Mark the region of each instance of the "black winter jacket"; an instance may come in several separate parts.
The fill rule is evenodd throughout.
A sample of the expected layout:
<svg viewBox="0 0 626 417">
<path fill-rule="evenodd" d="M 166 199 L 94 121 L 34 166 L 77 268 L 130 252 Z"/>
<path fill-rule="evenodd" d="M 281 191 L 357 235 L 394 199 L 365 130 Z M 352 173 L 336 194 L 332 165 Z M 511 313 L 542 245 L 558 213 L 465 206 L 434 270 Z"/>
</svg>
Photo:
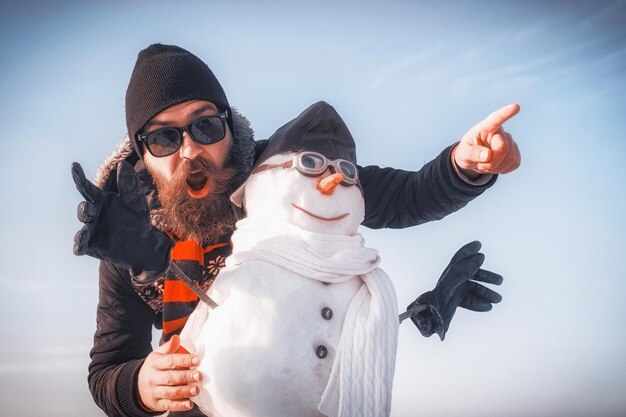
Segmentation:
<svg viewBox="0 0 626 417">
<path fill-rule="evenodd" d="M 90 353 L 91 360 L 88 378 L 90 390 L 96 403 L 107 415 L 130 417 L 159 415 L 163 413 L 148 413 L 138 403 L 137 376 L 145 358 L 152 350 L 151 344 L 152 326 L 160 328 L 161 316 L 140 297 L 133 286 L 128 271 L 101 261 L 99 272 L 99 303 L 97 309 L 97 326 L 94 338 L 94 345 Z M 369 228 L 402 228 L 440 219 L 463 207 L 495 182 L 496 176 L 483 186 L 473 186 L 463 181 L 453 169 L 450 154 L 453 146 L 449 146 L 437 157 L 415 172 L 373 166 L 359 167 L 359 177 L 365 194 L 365 218 L 362 224 Z M 185 413 L 170 413 L 170 415 L 202 416 L 197 407 Z M 255 158 L 259 156 L 266 144 L 264 140 L 255 143 Z"/>
</svg>

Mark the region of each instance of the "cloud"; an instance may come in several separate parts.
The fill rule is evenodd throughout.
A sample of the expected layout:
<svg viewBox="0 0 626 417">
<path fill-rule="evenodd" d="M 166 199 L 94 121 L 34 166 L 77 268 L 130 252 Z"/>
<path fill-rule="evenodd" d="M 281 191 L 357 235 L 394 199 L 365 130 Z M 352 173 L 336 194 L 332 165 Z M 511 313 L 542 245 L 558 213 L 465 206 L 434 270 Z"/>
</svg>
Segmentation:
<svg viewBox="0 0 626 417">
<path fill-rule="evenodd" d="M 482 33 L 477 30 L 473 40 L 446 38 L 433 47 L 414 54 L 410 51 L 389 64 L 376 74 L 370 84 L 370 89 L 380 89 L 387 83 L 406 85 L 421 91 L 432 89 L 440 95 L 441 86 L 445 86 L 444 91 L 455 99 L 464 99 L 477 93 L 496 94 L 505 90 L 524 93 L 539 85 L 548 90 L 558 89 L 569 93 L 576 84 L 584 86 L 585 94 L 612 91 L 604 87 L 624 83 L 619 75 L 626 65 L 626 48 L 616 41 L 622 37 L 623 29 L 611 27 L 607 21 L 623 3 L 611 3 L 602 7 L 596 7 L 584 14 L 580 7 L 567 14 L 560 10 L 545 17 L 541 15 L 512 27 L 499 30 L 487 29 Z M 599 73 L 608 74 L 598 78 Z"/>
<path fill-rule="evenodd" d="M 427 63 L 435 57 L 439 56 L 442 51 L 445 51 L 446 45 L 442 43 L 442 44 L 423 50 L 418 53 L 405 56 L 385 67 L 375 76 L 370 84 L 370 89 L 377 89 L 384 85 L 390 78 L 394 78 L 405 73 L 413 71 L 415 67 L 423 63 Z"/>
</svg>

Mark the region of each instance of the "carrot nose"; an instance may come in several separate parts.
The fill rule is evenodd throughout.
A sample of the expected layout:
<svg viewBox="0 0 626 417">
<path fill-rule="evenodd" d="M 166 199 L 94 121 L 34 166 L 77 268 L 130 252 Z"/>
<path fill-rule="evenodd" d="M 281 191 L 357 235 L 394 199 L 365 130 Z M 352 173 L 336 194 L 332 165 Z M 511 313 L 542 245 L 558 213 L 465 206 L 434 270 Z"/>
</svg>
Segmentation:
<svg viewBox="0 0 626 417">
<path fill-rule="evenodd" d="M 319 180 L 317 184 L 317 189 L 323 194 L 328 195 L 332 194 L 336 186 L 343 181 L 343 173 L 336 173 L 331 175 L 324 177 Z"/>
</svg>

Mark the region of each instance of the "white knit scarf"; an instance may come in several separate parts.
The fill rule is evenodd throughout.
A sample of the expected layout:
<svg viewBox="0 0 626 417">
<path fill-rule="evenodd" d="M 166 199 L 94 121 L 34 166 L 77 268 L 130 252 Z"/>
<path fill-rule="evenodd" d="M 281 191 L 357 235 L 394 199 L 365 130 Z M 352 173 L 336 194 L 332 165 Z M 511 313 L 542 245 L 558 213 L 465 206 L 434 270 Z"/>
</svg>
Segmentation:
<svg viewBox="0 0 626 417">
<path fill-rule="evenodd" d="M 364 241 L 360 233 L 352 236 L 328 235 L 309 232 L 287 223 L 272 223 L 250 219 L 243 219 L 237 223 L 237 228 L 232 237 L 233 253 L 226 261 L 226 266 L 234 266 L 249 260 L 263 260 L 312 279 L 332 283 L 344 282 L 360 275 L 364 283 L 349 303 L 328 383 L 322 395 L 318 410 L 330 417 L 366 416 L 388 416 L 390 412 L 392 383 L 394 374 L 399 324 L 395 291 L 392 282 L 384 271 L 377 267 L 380 261 L 377 251 L 363 246 Z"/>
</svg>

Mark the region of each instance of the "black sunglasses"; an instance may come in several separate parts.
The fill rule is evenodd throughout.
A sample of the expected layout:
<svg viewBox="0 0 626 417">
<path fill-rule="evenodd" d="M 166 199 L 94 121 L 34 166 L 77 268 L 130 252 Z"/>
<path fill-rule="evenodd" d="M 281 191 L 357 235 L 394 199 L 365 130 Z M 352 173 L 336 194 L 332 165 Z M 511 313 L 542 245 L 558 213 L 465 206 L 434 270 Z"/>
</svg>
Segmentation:
<svg viewBox="0 0 626 417">
<path fill-rule="evenodd" d="M 177 127 L 166 127 L 145 133 L 137 134 L 137 140 L 145 144 L 149 152 L 155 157 L 165 157 L 173 154 L 179 150 L 182 144 L 184 132 L 187 132 L 192 140 L 201 145 L 208 145 L 217 143 L 224 139 L 226 132 L 226 120 L 228 116 L 228 111 L 202 118 L 191 123 L 189 125 Z"/>
</svg>

